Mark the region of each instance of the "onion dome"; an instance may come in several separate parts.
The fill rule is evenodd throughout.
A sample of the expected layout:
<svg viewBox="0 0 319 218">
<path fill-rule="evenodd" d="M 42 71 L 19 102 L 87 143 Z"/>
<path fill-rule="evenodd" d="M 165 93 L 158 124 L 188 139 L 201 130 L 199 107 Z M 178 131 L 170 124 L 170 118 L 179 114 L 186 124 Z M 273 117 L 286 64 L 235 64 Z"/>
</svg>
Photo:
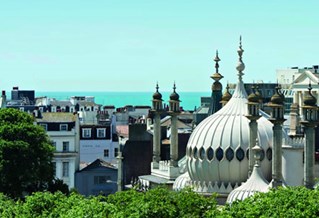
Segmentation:
<svg viewBox="0 0 319 218">
<path fill-rule="evenodd" d="M 230 100 L 232 96 L 229 91 L 229 86 L 227 83 L 226 90 L 223 95 L 222 98 L 222 102 L 226 102 L 225 103 L 229 101 Z"/>
<path fill-rule="evenodd" d="M 261 149 L 258 145 L 258 139 L 256 142 L 256 146 L 253 147 L 253 151 L 255 152 L 254 156 L 255 156 L 256 163 L 254 166 L 253 171 L 250 177 L 247 181 L 237 188 L 232 191 L 228 196 L 227 201 L 227 203 L 231 204 L 237 200 L 244 200 L 244 199 L 253 195 L 258 192 L 267 192 L 269 189 L 269 184 L 265 178 L 264 177 L 262 172 L 260 168 L 261 151 Z"/>
<path fill-rule="evenodd" d="M 175 82 L 173 88 L 173 93 L 171 93 L 170 98 L 171 101 L 181 101 L 179 99 L 179 95 L 180 94 L 176 93 L 176 87 Z"/>
<path fill-rule="evenodd" d="M 249 120 L 246 116 L 248 113 L 247 101 L 247 96 L 242 79 L 243 74 L 242 49 L 240 40 L 239 58 L 239 62 L 242 66 L 238 68 L 238 81 L 232 97 L 227 104 L 218 111 L 205 119 L 197 125 L 190 137 L 186 148 L 187 162 L 187 169 L 191 180 L 199 184 L 217 184 L 221 187 L 225 187 L 234 186 L 234 184 L 246 181 L 248 177 L 248 153 L 250 138 Z M 257 134 L 263 154 L 261 164 L 261 170 L 267 179 L 271 179 L 271 160 L 273 132 L 272 131 L 272 123 L 262 116 L 257 122 L 259 127 Z M 223 193 L 221 190 L 219 193 Z"/>
<path fill-rule="evenodd" d="M 162 94 L 158 91 L 159 87 L 157 82 L 156 87 L 156 91 L 153 95 L 153 100 L 161 100 L 162 102 Z"/>
<path fill-rule="evenodd" d="M 309 90 L 307 95 L 304 98 L 304 105 L 307 106 L 316 106 L 317 100 L 312 94 L 311 92 L 312 88 L 310 83 L 308 89 Z"/>
<path fill-rule="evenodd" d="M 281 93 L 279 92 L 280 88 L 278 85 L 277 85 L 275 89 L 276 89 L 275 93 L 271 98 L 270 103 L 274 105 L 283 105 L 284 101 L 284 99 Z"/>
<path fill-rule="evenodd" d="M 257 96 L 254 92 L 254 88 L 256 87 L 252 86 L 252 92 L 251 93 L 248 97 L 248 102 L 254 103 L 258 103 L 259 101 L 258 97 Z"/>
</svg>

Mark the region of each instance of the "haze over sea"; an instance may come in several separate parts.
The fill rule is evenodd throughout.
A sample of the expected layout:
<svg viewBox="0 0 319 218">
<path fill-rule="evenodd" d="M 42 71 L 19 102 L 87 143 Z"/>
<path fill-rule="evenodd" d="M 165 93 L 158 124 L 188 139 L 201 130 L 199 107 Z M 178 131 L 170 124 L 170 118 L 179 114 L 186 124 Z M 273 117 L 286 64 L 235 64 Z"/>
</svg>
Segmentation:
<svg viewBox="0 0 319 218">
<path fill-rule="evenodd" d="M 66 100 L 73 96 L 95 96 L 95 102 L 104 106 L 107 105 L 114 105 L 116 108 L 125 106 L 126 105 L 130 105 L 137 106 L 135 105 L 151 106 L 152 102 L 151 103 L 153 92 L 88 92 L 69 92 L 71 91 L 64 92 L 58 91 L 60 92 L 54 92 L 36 91 L 34 96 L 38 97 L 45 96 L 59 100 Z M 208 92 L 177 92 L 180 96 L 181 104 L 180 102 L 181 107 L 185 110 L 194 110 L 195 106 L 198 107 L 200 106 L 200 97 L 207 97 L 212 94 Z M 172 92 L 161 92 L 163 98 L 163 103 L 168 104 L 169 96 Z"/>
</svg>

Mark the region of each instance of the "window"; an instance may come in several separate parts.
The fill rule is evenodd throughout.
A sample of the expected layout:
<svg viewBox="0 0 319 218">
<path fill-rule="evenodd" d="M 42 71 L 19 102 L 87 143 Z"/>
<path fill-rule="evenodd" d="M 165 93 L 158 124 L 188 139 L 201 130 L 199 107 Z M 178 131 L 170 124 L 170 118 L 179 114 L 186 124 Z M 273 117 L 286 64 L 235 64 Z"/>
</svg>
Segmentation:
<svg viewBox="0 0 319 218">
<path fill-rule="evenodd" d="M 47 124 L 40 124 L 41 127 L 44 128 L 45 131 L 47 131 Z"/>
<path fill-rule="evenodd" d="M 68 125 L 66 124 L 60 124 L 60 131 L 67 131 L 68 129 Z"/>
<path fill-rule="evenodd" d="M 82 131 L 82 137 L 85 138 L 90 138 L 91 136 L 91 129 L 89 128 L 83 128 Z"/>
<path fill-rule="evenodd" d="M 114 157 L 117 157 L 118 155 L 118 148 L 114 148 Z"/>
<path fill-rule="evenodd" d="M 68 177 L 69 175 L 69 162 L 65 162 L 61 163 L 63 164 L 63 169 L 62 176 L 64 177 Z"/>
<path fill-rule="evenodd" d="M 94 176 L 94 185 L 103 184 L 109 183 L 111 179 L 111 177 L 109 176 Z"/>
<path fill-rule="evenodd" d="M 98 128 L 97 131 L 97 138 L 104 138 L 105 136 L 105 129 L 101 128 Z"/>
<path fill-rule="evenodd" d="M 109 157 L 109 149 L 105 149 L 104 152 L 104 157 Z"/>
<path fill-rule="evenodd" d="M 69 142 L 68 141 L 64 141 L 63 144 L 63 152 L 68 152 L 69 150 Z"/>
<path fill-rule="evenodd" d="M 56 142 L 54 141 L 52 141 L 52 147 L 53 145 L 56 151 Z"/>
<path fill-rule="evenodd" d="M 53 168 L 53 174 L 55 178 L 56 175 L 56 162 L 52 162 Z"/>
</svg>

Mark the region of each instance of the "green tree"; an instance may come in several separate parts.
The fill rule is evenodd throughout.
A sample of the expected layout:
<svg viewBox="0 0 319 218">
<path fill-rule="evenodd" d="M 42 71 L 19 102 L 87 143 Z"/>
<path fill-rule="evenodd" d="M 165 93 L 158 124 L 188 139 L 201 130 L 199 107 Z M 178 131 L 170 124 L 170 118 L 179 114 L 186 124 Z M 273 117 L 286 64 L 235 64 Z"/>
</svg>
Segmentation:
<svg viewBox="0 0 319 218">
<path fill-rule="evenodd" d="M 53 180 L 53 167 L 52 163 L 53 151 L 53 147 L 46 133 L 43 128 L 34 124 L 34 118 L 28 114 L 15 109 L 1 109 L 0 112 L 0 191 L 10 196 L 15 198 L 23 196 L 23 194 L 29 194 L 36 191 L 41 191 L 47 188 L 48 183 Z"/>
</svg>

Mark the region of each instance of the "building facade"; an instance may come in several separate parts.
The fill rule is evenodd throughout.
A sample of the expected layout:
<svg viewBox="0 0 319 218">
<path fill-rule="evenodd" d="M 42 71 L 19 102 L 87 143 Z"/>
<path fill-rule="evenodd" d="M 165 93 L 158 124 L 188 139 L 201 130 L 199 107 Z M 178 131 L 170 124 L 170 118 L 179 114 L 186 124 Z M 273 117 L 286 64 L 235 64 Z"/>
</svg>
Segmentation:
<svg viewBox="0 0 319 218">
<path fill-rule="evenodd" d="M 75 173 L 79 168 L 79 159 L 80 161 L 79 148 L 79 120 L 77 114 L 67 113 L 49 113 L 43 113 L 37 117 L 36 121 L 38 125 L 42 126 L 46 131 L 52 142 L 55 148 L 54 154 L 53 161 L 55 168 L 55 177 L 62 180 L 70 189 L 75 187 Z"/>
</svg>

